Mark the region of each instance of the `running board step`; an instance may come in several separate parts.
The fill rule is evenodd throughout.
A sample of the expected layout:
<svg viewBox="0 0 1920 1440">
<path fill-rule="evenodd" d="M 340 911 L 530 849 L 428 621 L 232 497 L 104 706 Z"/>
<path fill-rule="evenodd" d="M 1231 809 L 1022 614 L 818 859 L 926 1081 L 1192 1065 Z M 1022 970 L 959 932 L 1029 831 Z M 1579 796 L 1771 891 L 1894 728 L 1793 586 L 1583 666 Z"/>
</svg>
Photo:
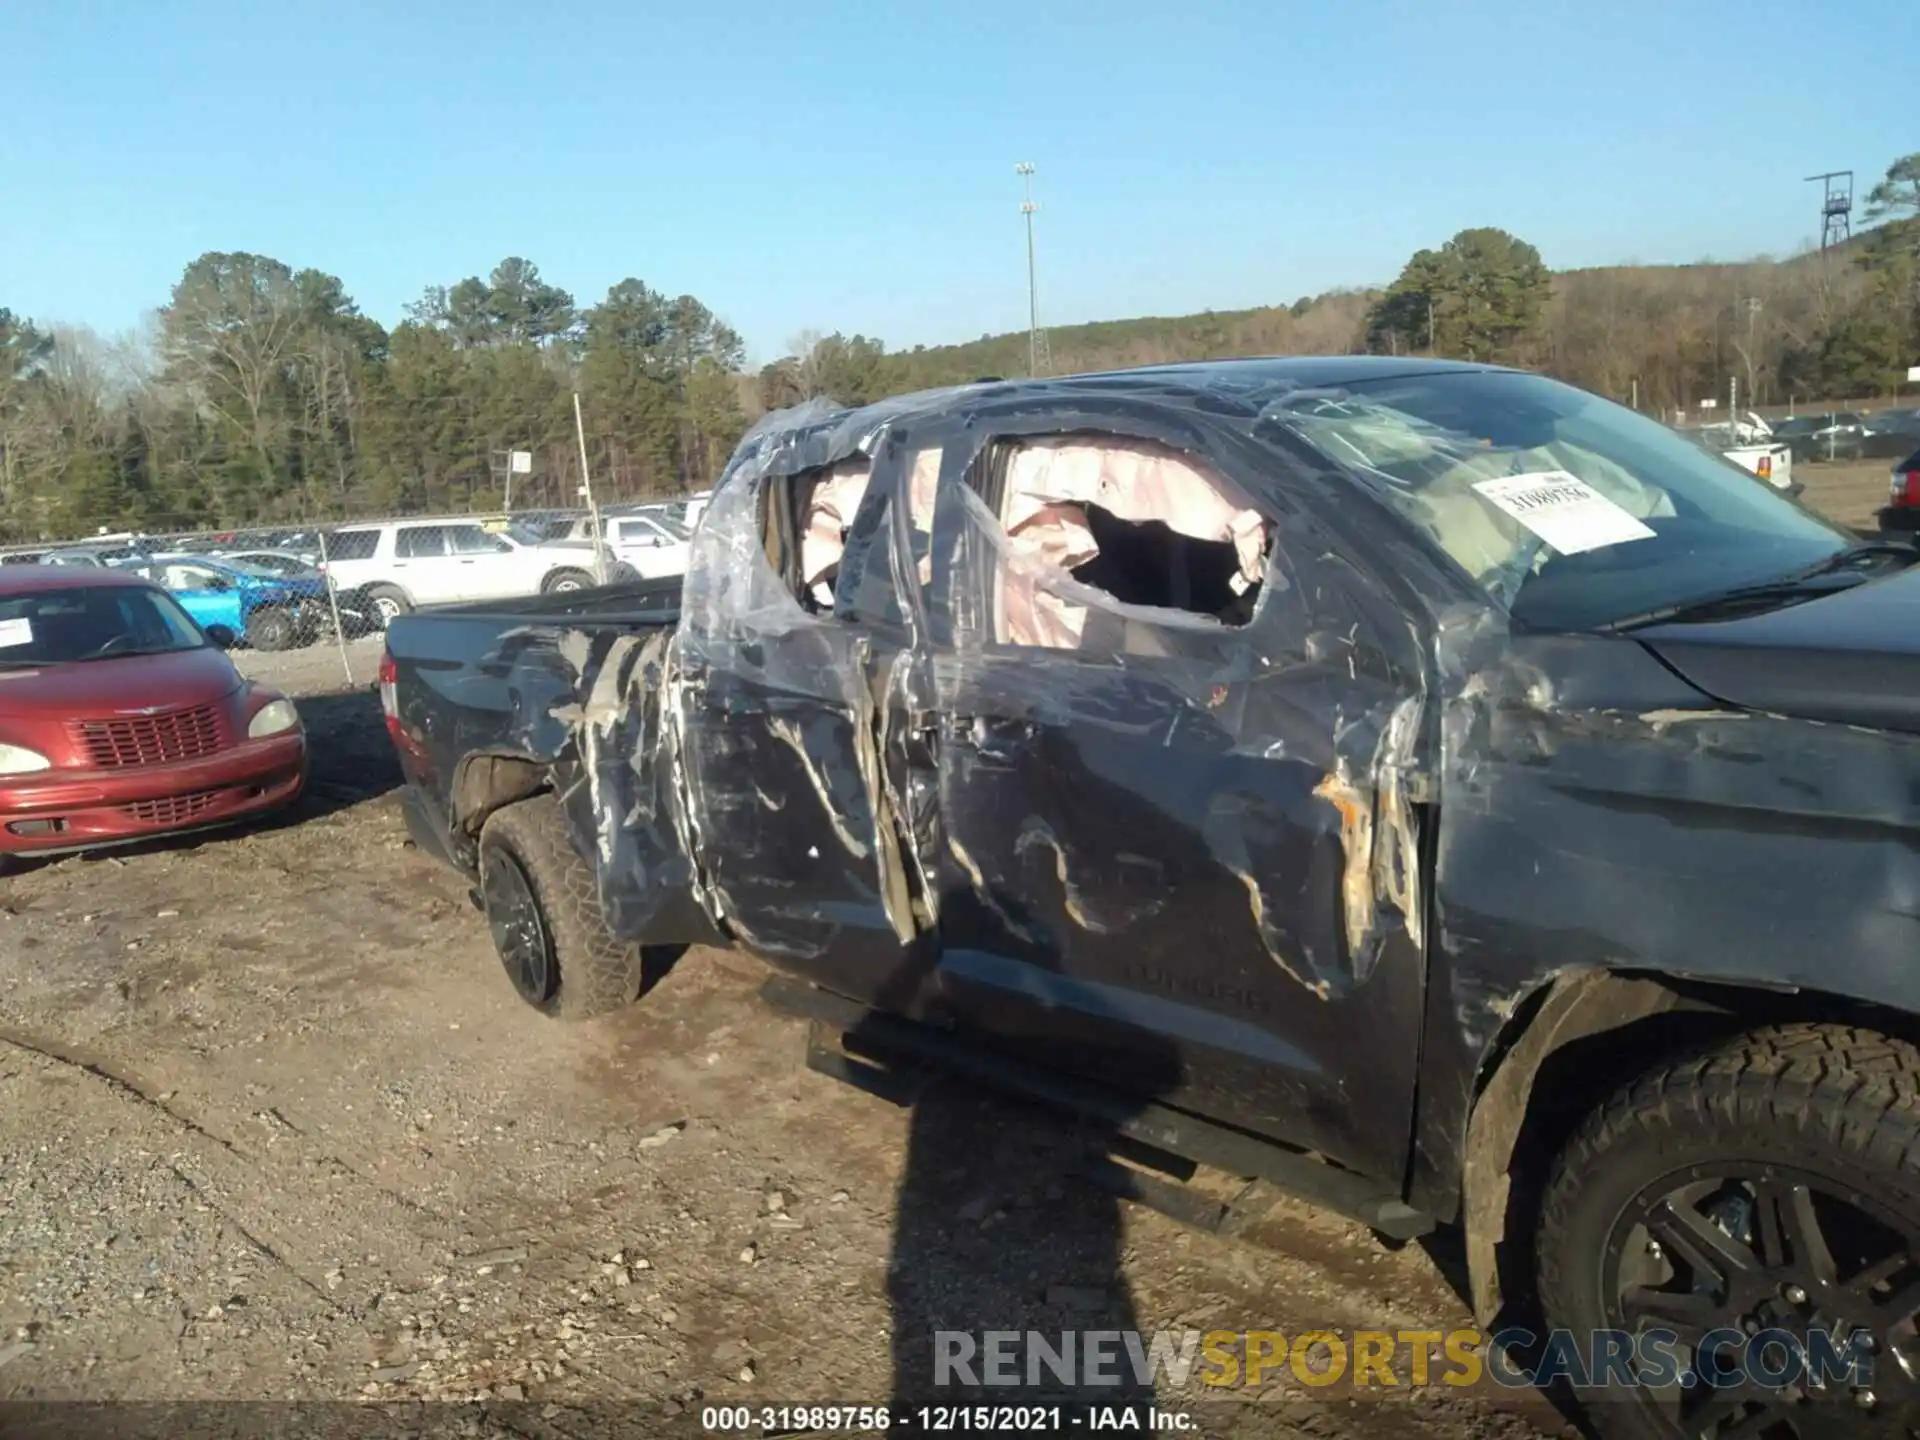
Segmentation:
<svg viewBox="0 0 1920 1440">
<path fill-rule="evenodd" d="M 1116 1153 L 1128 1159 L 1145 1159 L 1124 1142 L 1164 1156 L 1221 1171 L 1249 1182 L 1230 1204 L 1201 1200 L 1178 1186 L 1109 1159 L 1096 1164 L 1090 1177 L 1177 1219 L 1224 1233 L 1237 1233 L 1270 1209 L 1278 1190 L 1344 1215 L 1395 1240 L 1411 1240 L 1434 1229 L 1433 1217 L 1406 1204 L 1399 1194 L 1372 1180 L 1279 1144 L 1166 1106 L 1140 1101 L 987 1051 L 920 1024 L 880 1012 L 796 980 L 777 977 L 764 982 L 760 994 L 773 1009 L 814 1022 L 809 1032 L 808 1067 L 899 1105 L 911 1105 L 928 1078 L 913 1062 L 1090 1118 L 1120 1138 Z M 1185 1179 L 1176 1168 L 1150 1158 L 1147 1162 Z"/>
</svg>

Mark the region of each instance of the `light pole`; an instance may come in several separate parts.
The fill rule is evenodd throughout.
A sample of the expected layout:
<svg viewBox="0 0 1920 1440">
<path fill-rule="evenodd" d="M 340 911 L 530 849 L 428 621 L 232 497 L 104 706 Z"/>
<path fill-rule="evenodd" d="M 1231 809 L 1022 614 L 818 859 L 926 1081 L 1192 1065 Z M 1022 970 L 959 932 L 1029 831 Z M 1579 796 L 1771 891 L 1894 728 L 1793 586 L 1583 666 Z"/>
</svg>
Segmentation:
<svg viewBox="0 0 1920 1440">
<path fill-rule="evenodd" d="M 1039 335 L 1034 230 L 1034 215 L 1039 207 L 1032 199 L 1032 179 L 1036 167 L 1030 162 L 1021 162 L 1016 165 L 1016 172 L 1023 180 L 1023 201 L 1020 208 L 1025 220 L 1029 281 L 1030 323 L 1029 342 L 1029 376 L 1036 376 L 1039 372 Z"/>
</svg>

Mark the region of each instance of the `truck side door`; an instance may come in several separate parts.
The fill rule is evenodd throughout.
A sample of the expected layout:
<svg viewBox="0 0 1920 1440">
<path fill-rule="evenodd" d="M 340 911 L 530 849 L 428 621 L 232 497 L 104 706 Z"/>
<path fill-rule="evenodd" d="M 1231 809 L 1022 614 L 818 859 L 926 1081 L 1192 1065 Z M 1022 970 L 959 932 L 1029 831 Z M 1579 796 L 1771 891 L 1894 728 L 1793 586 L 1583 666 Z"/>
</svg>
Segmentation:
<svg viewBox="0 0 1920 1440">
<path fill-rule="evenodd" d="M 902 856 L 901 824 L 880 761 L 885 733 L 898 710 L 891 679 L 913 656 L 888 561 L 883 556 L 900 466 L 885 445 L 846 524 L 822 521 L 825 491 L 817 466 L 737 477 L 721 488 L 694 544 L 675 647 L 679 753 L 702 883 L 719 921 L 741 945 L 842 995 L 913 1012 L 914 976 L 925 974 L 926 928 L 918 922 Z M 843 502 L 854 494 L 858 460 L 836 481 Z M 858 575 L 861 596 L 836 595 L 834 582 Z M 818 541 L 840 559 L 820 569 Z"/>
<path fill-rule="evenodd" d="M 1265 561 L 1238 559 L 1226 540 L 1195 540 L 1174 527 L 1205 530 L 1170 502 L 1167 520 L 1118 520 L 1124 496 L 1085 506 L 1060 501 L 1026 542 L 1009 535 L 1010 475 L 1028 436 L 989 437 L 960 484 L 943 477 L 934 520 L 930 670 L 937 736 L 940 992 L 964 1026 L 1013 1052 L 1126 1088 L 1140 1082 L 1126 1059 L 1152 1041 L 1178 1050 L 1176 1105 L 1244 1116 L 1269 1133 L 1374 1176 L 1399 1176 L 1409 1140 L 1424 979 L 1421 818 L 1408 800 L 1421 716 L 1420 654 L 1400 615 L 1383 624 L 1352 566 L 1331 558 L 1268 477 L 1214 471 L 1257 509 L 1271 545 Z M 1125 450 L 1140 439 L 1117 433 L 1080 439 Z M 1240 564 L 1242 600 L 1220 579 Z M 1201 474 L 1205 457 L 1174 457 Z M 1061 554 L 1082 580 L 1048 563 Z"/>
</svg>

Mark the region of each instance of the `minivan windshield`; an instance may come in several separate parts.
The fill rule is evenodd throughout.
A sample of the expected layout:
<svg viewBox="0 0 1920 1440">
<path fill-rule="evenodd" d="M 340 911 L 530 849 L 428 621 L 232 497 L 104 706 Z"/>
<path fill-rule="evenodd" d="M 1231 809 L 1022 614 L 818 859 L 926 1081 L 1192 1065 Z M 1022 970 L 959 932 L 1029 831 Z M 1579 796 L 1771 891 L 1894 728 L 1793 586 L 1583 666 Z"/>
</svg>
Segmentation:
<svg viewBox="0 0 1920 1440">
<path fill-rule="evenodd" d="M 1595 629 L 1794 576 L 1831 560 L 1854 544 L 1856 538 L 1818 518 L 1720 455 L 1629 409 L 1542 376 L 1506 371 L 1456 371 L 1354 383 L 1337 391 L 1300 391 L 1274 402 L 1266 413 L 1369 487 L 1423 532 L 1518 622 L 1544 629 Z"/>
<path fill-rule="evenodd" d="M 0 596 L 0 670 L 198 649 L 209 643 L 196 625 L 169 595 L 142 587 L 121 585 L 62 588 L 29 595 Z"/>
</svg>

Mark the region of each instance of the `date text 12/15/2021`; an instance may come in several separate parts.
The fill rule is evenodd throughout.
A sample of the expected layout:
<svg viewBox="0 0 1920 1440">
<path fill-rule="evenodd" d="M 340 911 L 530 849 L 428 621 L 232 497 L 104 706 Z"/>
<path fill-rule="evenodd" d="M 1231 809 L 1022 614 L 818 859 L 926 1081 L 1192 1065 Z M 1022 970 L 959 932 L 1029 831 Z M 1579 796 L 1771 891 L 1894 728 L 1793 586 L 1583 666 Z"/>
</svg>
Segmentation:
<svg viewBox="0 0 1920 1440">
<path fill-rule="evenodd" d="M 1189 1413 L 1146 1404 L 1096 1404 L 1079 1406 L 955 1404 L 914 1406 L 809 1404 L 764 1406 L 705 1406 L 701 1412 L 702 1429 L 710 1433 L 773 1436 L 826 1433 L 870 1434 L 897 1430 L 905 1433 L 1056 1434 L 1070 1431 L 1196 1433 L 1200 1428 Z"/>
</svg>

